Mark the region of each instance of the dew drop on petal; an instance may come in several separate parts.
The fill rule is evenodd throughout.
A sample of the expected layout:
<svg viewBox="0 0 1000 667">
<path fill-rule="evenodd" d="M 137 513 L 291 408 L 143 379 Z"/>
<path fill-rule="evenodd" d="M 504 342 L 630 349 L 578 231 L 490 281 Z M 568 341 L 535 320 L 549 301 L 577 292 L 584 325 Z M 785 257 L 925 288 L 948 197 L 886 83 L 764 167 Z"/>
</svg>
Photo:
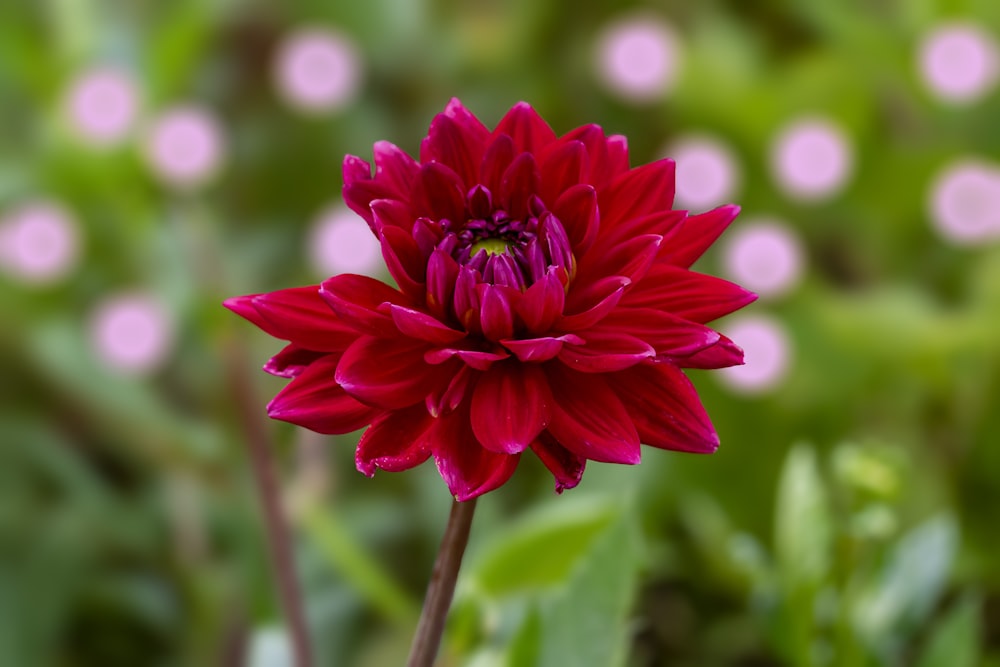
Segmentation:
<svg viewBox="0 0 1000 667">
<path fill-rule="evenodd" d="M 305 28 L 289 35 L 279 47 L 274 66 L 275 84 L 281 96 L 289 105 L 306 112 L 328 111 L 344 107 L 356 98 L 361 78 L 361 60 L 355 45 L 345 36 L 329 30 L 317 28 Z"/>
<path fill-rule="evenodd" d="M 139 105 L 137 87 L 132 78 L 122 71 L 109 67 L 99 67 L 83 73 L 70 86 L 65 99 L 65 111 L 72 129 L 83 140 L 95 146 L 104 147 L 120 142 L 129 134 L 135 122 Z"/>
<path fill-rule="evenodd" d="M 790 197 L 801 200 L 821 200 L 835 195 L 846 183 L 851 173 L 853 165 L 852 149 L 841 129 L 827 120 L 815 118 L 806 118 L 792 122 L 779 132 L 771 148 L 770 158 L 773 177 L 778 185 Z"/>
<path fill-rule="evenodd" d="M 627 99 L 640 102 L 652 100 L 661 96 L 673 87 L 678 74 L 680 49 L 675 33 L 665 22 L 651 15 L 639 14 L 615 22 L 608 26 L 598 38 L 597 51 L 597 68 L 600 79 L 608 89 Z"/>
<path fill-rule="evenodd" d="M 168 110 L 153 120 L 147 134 L 145 144 L 145 157 L 151 169 L 164 182 L 175 187 L 186 188 L 196 186 L 210 179 L 219 168 L 223 157 L 223 138 L 220 126 L 210 111 L 194 106 L 183 106 Z"/>
<path fill-rule="evenodd" d="M 722 332 L 743 348 L 745 356 L 745 365 L 716 370 L 717 376 L 722 383 L 735 392 L 747 394 L 763 393 L 776 387 L 785 378 L 791 353 L 790 344 L 783 327 L 773 319 L 765 316 L 743 316 L 728 323 Z"/>
<path fill-rule="evenodd" d="M 55 202 L 39 200 L 22 204 L 5 214 L 0 222 L 0 267 L 11 275 L 28 283 L 40 284 L 53 282 L 67 274 L 76 264 L 79 254 L 79 236 L 76 223 L 69 211 Z"/>
<path fill-rule="evenodd" d="M 740 179 L 739 166 L 733 152 L 722 142 L 714 138 L 701 136 L 691 136 L 677 141 L 664 154 L 676 161 L 676 198 L 680 208 L 686 208 L 696 211 L 706 210 L 730 202 L 739 186 Z"/>
<path fill-rule="evenodd" d="M 1000 73 L 1000 50 L 994 38 L 982 28 L 972 23 L 951 23 L 938 26 L 923 39 L 918 49 L 918 69 L 924 84 L 934 95 L 945 101 L 955 103 L 969 103 L 981 97 L 994 87 Z"/>
<path fill-rule="evenodd" d="M 928 205 L 930 218 L 938 233 L 947 240 L 960 245 L 968 245 L 1000 238 L 1000 166 L 972 159 L 964 159 L 944 168 L 935 178 L 931 186 Z"/>
<path fill-rule="evenodd" d="M 728 235 L 723 248 L 723 262 L 726 277 L 764 297 L 778 297 L 790 291 L 798 282 L 802 271 L 803 253 L 801 244 L 795 233 L 787 226 L 771 219 L 746 220 Z"/>
<path fill-rule="evenodd" d="M 313 270 L 322 276 L 330 276 L 342 273 L 352 273 L 373 276 L 379 276 L 384 266 L 379 243 L 364 220 L 345 207 L 338 205 L 334 205 L 324 211 L 315 222 L 308 236 L 308 246 L 307 250 Z"/>
<path fill-rule="evenodd" d="M 111 369 L 128 374 L 139 374 L 153 370 L 162 364 L 168 356 L 174 337 L 174 323 L 170 315 L 160 301 L 148 294 L 136 292 L 114 295 L 100 303 L 92 315 L 90 323 L 90 333 L 91 343 L 97 357 Z"/>
</svg>

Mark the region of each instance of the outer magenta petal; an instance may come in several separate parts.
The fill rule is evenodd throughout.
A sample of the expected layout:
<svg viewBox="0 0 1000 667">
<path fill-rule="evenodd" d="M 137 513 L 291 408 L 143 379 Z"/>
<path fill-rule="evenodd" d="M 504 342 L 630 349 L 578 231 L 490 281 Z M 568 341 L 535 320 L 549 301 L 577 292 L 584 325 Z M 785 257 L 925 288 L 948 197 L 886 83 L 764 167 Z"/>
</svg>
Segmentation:
<svg viewBox="0 0 1000 667">
<path fill-rule="evenodd" d="M 574 251 L 578 257 L 582 257 L 593 244 L 597 237 L 600 226 L 600 216 L 596 191 L 592 186 L 585 184 L 579 184 L 571 187 L 562 192 L 552 207 L 552 211 L 560 221 L 567 233 Z"/>
<path fill-rule="evenodd" d="M 668 210 L 628 219 L 620 222 L 613 227 L 603 226 L 599 229 L 596 241 L 591 254 L 598 253 L 603 249 L 611 247 L 616 247 L 634 238 L 649 234 L 653 234 L 665 237 L 671 233 L 687 219 L 687 212 L 682 210 Z"/>
<path fill-rule="evenodd" d="M 398 337 L 398 330 L 387 308 L 380 308 L 382 304 L 391 303 L 411 305 L 410 299 L 403 294 L 382 282 L 366 276 L 350 274 L 341 274 L 325 281 L 320 285 L 319 295 L 345 324 L 359 332 L 381 337 Z"/>
<path fill-rule="evenodd" d="M 719 444 L 718 437 L 699 399 L 696 391 L 684 373 L 670 363 L 657 364 L 645 364 L 607 376 L 609 384 L 620 397 L 637 429 L 643 443 L 661 448 L 698 453 L 707 453 L 715 451 Z"/>
<path fill-rule="evenodd" d="M 632 169 L 612 181 L 606 190 L 600 192 L 599 200 L 602 213 L 603 224 L 611 228 L 628 219 L 654 213 L 670 210 L 673 204 L 675 180 L 675 162 L 670 159 L 664 159 Z"/>
<path fill-rule="evenodd" d="M 621 370 L 635 365 L 656 355 L 656 351 L 652 346 L 640 339 L 613 329 L 594 330 L 587 331 L 586 343 L 578 345 L 574 344 L 566 344 L 558 355 L 559 360 L 573 370 L 589 373 L 606 373 Z"/>
<path fill-rule="evenodd" d="M 388 270 L 403 292 L 411 299 L 415 301 L 423 297 L 425 293 L 426 261 L 410 232 L 396 227 L 383 227 L 380 239 L 382 254 Z"/>
<path fill-rule="evenodd" d="M 556 492 L 561 494 L 564 490 L 576 487 L 582 478 L 585 469 L 586 459 L 571 452 L 558 443 L 548 432 L 543 432 L 537 440 L 531 444 L 531 449 L 554 476 L 556 484 Z"/>
<path fill-rule="evenodd" d="M 340 352 L 357 337 L 357 333 L 346 323 L 339 318 L 321 296 L 319 285 L 280 290 L 269 293 L 232 298 L 223 302 L 226 307 L 253 323 L 270 335 L 280 339 L 287 340 L 307 349 L 326 352 Z"/>
<path fill-rule="evenodd" d="M 478 181 L 479 168 L 482 161 L 486 143 L 490 136 L 489 131 L 469 112 L 456 100 L 452 100 L 445 112 L 435 117 L 431 124 L 428 135 L 421 145 L 421 161 L 425 163 L 436 161 L 445 164 L 459 176 L 467 189 L 473 187 Z"/>
<path fill-rule="evenodd" d="M 514 328 L 514 299 L 521 295 L 518 289 L 498 285 L 481 284 L 476 287 L 480 300 L 480 318 L 483 334 L 488 340 L 497 341 L 512 337 Z"/>
<path fill-rule="evenodd" d="M 570 342 L 581 346 L 585 340 L 573 334 L 565 334 L 557 337 L 544 337 L 528 339 L 508 339 L 500 341 L 503 346 L 509 350 L 522 362 L 536 363 L 555 358 L 563 348 L 564 343 Z"/>
<path fill-rule="evenodd" d="M 267 408 L 270 417 L 295 424 L 323 434 L 342 434 L 354 431 L 370 423 L 381 411 L 359 402 L 345 392 L 334 379 L 338 360 L 334 354 L 314 362 L 305 369 L 272 399 Z"/>
<path fill-rule="evenodd" d="M 401 333 L 405 336 L 437 344 L 453 343 L 465 338 L 467 333 L 450 328 L 430 315 L 414 309 L 392 304 L 390 308 L 392 318 Z"/>
<path fill-rule="evenodd" d="M 520 454 L 510 455 L 492 452 L 482 447 L 477 441 L 471 427 L 468 407 L 464 407 L 438 419 L 426 433 L 426 437 L 432 449 L 438 470 L 456 500 L 465 501 L 497 488 L 508 480 L 516 468 Z"/>
<path fill-rule="evenodd" d="M 740 210 L 739 206 L 727 205 L 702 214 L 688 217 L 674 232 L 664 239 L 658 259 L 683 268 L 689 268 L 714 242 L 737 216 Z"/>
<path fill-rule="evenodd" d="M 544 277 L 537 281 L 524 292 L 517 305 L 517 312 L 529 332 L 533 334 L 540 334 L 547 333 L 560 315 L 562 315 L 565 303 L 565 289 L 558 276 L 558 269 L 553 267 L 548 270 Z"/>
<path fill-rule="evenodd" d="M 592 327 L 609 314 L 617 305 L 630 281 L 627 277 L 612 276 L 598 281 L 584 288 L 571 291 L 565 309 L 566 314 L 557 319 L 557 329 L 571 331 L 579 331 Z"/>
<path fill-rule="evenodd" d="M 717 369 L 744 364 L 743 350 L 727 337 L 720 335 L 719 340 L 711 346 L 686 356 L 676 356 L 664 355 L 664 357 L 682 368 Z"/>
<path fill-rule="evenodd" d="M 503 351 L 488 351 L 452 347 L 448 348 L 437 348 L 427 351 L 424 356 L 426 362 L 435 365 L 442 364 L 451 359 L 458 358 L 474 370 L 486 371 L 496 362 L 509 358 L 510 355 Z"/>
<path fill-rule="evenodd" d="M 306 349 L 290 343 L 264 365 L 263 370 L 273 375 L 290 378 L 298 376 L 313 362 L 327 355 L 326 353 Z"/>
<path fill-rule="evenodd" d="M 642 281 L 625 294 L 620 304 L 624 307 L 652 308 L 670 313 L 698 323 L 707 323 L 737 310 L 756 300 L 755 294 L 733 283 L 716 277 L 698 273 L 660 262 L 653 265 Z"/>
<path fill-rule="evenodd" d="M 537 365 L 506 362 L 494 366 L 480 378 L 472 395 L 471 408 L 471 424 L 476 437 L 485 448 L 498 453 L 517 454 L 524 450 L 542 431 L 550 422 L 552 398 L 546 376 Z"/>
<path fill-rule="evenodd" d="M 419 164 L 404 151 L 388 141 L 379 141 L 374 144 L 373 150 L 375 165 L 375 179 L 384 182 L 393 199 L 406 199 L 412 187 L 416 175 L 419 170 Z"/>
<path fill-rule="evenodd" d="M 539 193 L 543 201 L 551 207 L 564 191 L 584 183 L 589 170 L 589 161 L 586 149 L 582 142 L 576 141 L 563 142 L 558 141 L 549 145 L 539 159 L 539 169 L 541 177 Z"/>
<path fill-rule="evenodd" d="M 518 102 L 500 121 L 494 131 L 494 136 L 505 134 L 511 137 L 518 152 L 530 152 L 535 153 L 556 139 L 556 135 L 549 125 L 531 106 L 524 102 Z"/>
<path fill-rule="evenodd" d="M 590 282 L 597 278 L 610 275 L 627 277 L 633 284 L 640 281 L 646 274 L 655 259 L 662 240 L 659 235 L 643 235 L 629 240 L 619 245 L 597 252 L 589 253 L 579 267 L 578 278 L 581 282 Z"/>
<path fill-rule="evenodd" d="M 442 390 L 459 367 L 456 361 L 434 366 L 425 362 L 424 353 L 427 349 L 427 342 L 402 339 L 383 339 L 370 336 L 362 336 L 345 351 L 336 370 L 336 381 L 350 394 L 364 403 L 387 409 L 400 409 L 423 401 L 427 395 Z"/>
<path fill-rule="evenodd" d="M 529 212 L 529 199 L 537 193 L 540 176 L 539 171 L 533 154 L 526 152 L 517 156 L 504 173 L 501 181 L 499 193 L 500 199 L 509 215 L 514 219 L 519 220 L 524 218 Z"/>
<path fill-rule="evenodd" d="M 370 477 L 379 469 L 394 472 L 410 469 L 422 463 L 429 458 L 431 451 L 430 444 L 423 436 L 434 421 L 421 404 L 409 408 L 385 413 L 373 422 L 360 438 L 355 455 L 356 466 L 359 471 Z"/>
<path fill-rule="evenodd" d="M 609 387 L 603 376 L 572 371 L 559 363 L 550 363 L 545 366 L 554 400 L 551 422 L 547 431 L 566 448 L 578 456 L 598 461 L 628 464 L 638 464 L 641 457 L 638 433 L 621 400 Z"/>
<path fill-rule="evenodd" d="M 686 357 L 706 349 L 719 341 L 720 334 L 706 326 L 663 312 L 646 308 L 629 308 L 619 307 L 601 323 L 600 327 L 586 333 L 589 341 L 595 331 L 625 333 L 642 340 L 651 345 L 659 355 L 674 357 Z"/>
<path fill-rule="evenodd" d="M 513 139 L 505 134 L 494 134 L 494 138 L 486 150 L 480 170 L 480 182 L 492 192 L 499 193 L 503 176 L 517 154 Z"/>
<path fill-rule="evenodd" d="M 466 186 L 459 175 L 449 167 L 439 162 L 430 162 L 422 166 L 417 176 L 413 192 L 412 203 L 416 217 L 425 216 L 435 220 L 447 219 L 453 222 L 464 222 Z"/>
</svg>

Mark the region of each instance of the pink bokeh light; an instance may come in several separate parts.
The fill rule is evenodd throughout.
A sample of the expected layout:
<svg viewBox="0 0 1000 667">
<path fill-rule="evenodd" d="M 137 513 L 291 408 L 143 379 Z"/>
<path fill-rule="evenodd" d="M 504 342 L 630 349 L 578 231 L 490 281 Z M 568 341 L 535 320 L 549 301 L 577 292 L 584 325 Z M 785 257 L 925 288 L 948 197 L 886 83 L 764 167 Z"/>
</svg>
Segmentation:
<svg viewBox="0 0 1000 667">
<path fill-rule="evenodd" d="M 941 99 L 956 104 L 973 102 L 993 89 L 1000 73 L 1000 50 L 995 39 L 981 27 L 971 23 L 952 23 L 938 26 L 923 39 L 918 49 L 918 68 L 924 84 L 931 92 Z"/>
<path fill-rule="evenodd" d="M 851 146 L 840 128 L 828 120 L 817 118 L 802 118 L 791 123 L 778 132 L 771 149 L 770 159 L 773 177 L 778 185 L 792 198 L 807 201 L 826 199 L 834 195 L 843 188 L 850 176 L 853 166 L 853 155 Z"/>
<path fill-rule="evenodd" d="M 94 146 L 105 147 L 118 143 L 128 136 L 134 126 L 139 106 L 139 95 L 134 80 L 123 71 L 109 67 L 100 67 L 85 72 L 71 84 L 66 97 L 65 105 L 67 117 L 74 132 L 84 141 Z"/>
<path fill-rule="evenodd" d="M 0 223 L 0 267 L 13 276 L 27 283 L 40 284 L 53 282 L 66 275 L 75 267 L 79 254 L 79 234 L 75 220 L 66 208 L 55 202 L 40 200 L 21 204 L 4 215 Z"/>
<path fill-rule="evenodd" d="M 785 294 L 797 285 L 801 276 L 803 261 L 802 245 L 795 233 L 785 225 L 769 219 L 746 220 L 728 235 L 723 248 L 723 260 L 725 276 L 764 297 L 774 298 Z"/>
<path fill-rule="evenodd" d="M 281 44 L 276 55 L 274 70 L 275 84 L 283 99 L 292 106 L 304 112 L 318 112 L 334 110 L 346 106 L 356 98 L 361 80 L 361 59 L 352 41 L 342 34 L 327 29 L 305 28 L 290 34 Z"/>
<path fill-rule="evenodd" d="M 759 315 L 742 316 L 727 323 L 723 332 L 743 348 L 745 355 L 745 365 L 716 370 L 716 377 L 726 386 L 737 393 L 750 394 L 764 393 L 778 386 L 786 376 L 792 351 L 788 337 L 782 325 L 770 317 Z"/>
<path fill-rule="evenodd" d="M 935 178 L 931 186 L 928 207 L 931 220 L 938 233 L 947 240 L 959 245 L 971 245 L 1000 239 L 1000 165 L 973 159 L 964 159 L 945 167 Z"/>
<path fill-rule="evenodd" d="M 639 14 L 618 20 L 607 27 L 597 41 L 597 68 L 600 79 L 608 89 L 629 100 L 643 102 L 659 98 L 672 88 L 677 78 L 679 68 L 680 46 L 673 30 L 661 20 L 648 14 Z"/>
<path fill-rule="evenodd" d="M 145 157 L 152 171 L 165 183 L 180 188 L 190 188 L 204 183 L 215 175 L 223 160 L 224 142 L 221 129 L 211 112 L 196 106 L 179 106 L 166 111 L 153 120 L 146 137 L 145 148 Z"/>
<path fill-rule="evenodd" d="M 142 374 L 153 370 L 162 365 L 169 355 L 174 340 L 174 323 L 170 314 L 159 300 L 148 294 L 137 292 L 129 292 L 109 297 L 97 306 L 90 320 L 90 340 L 95 353 L 100 360 L 113 370 L 127 374 Z"/>
<path fill-rule="evenodd" d="M 313 270 L 324 277 L 345 273 L 353 273 L 374 276 L 379 275 L 384 265 L 381 254 L 380 244 L 363 219 L 342 205 L 334 205 L 321 212 L 309 233 L 307 250 Z"/>
<path fill-rule="evenodd" d="M 705 136 L 693 136 L 680 139 L 668 148 L 665 154 L 675 160 L 677 165 L 676 180 L 676 199 L 680 207 L 698 211 L 704 210 L 730 202 L 736 193 L 741 179 L 739 166 L 736 157 L 726 144 L 716 139 Z"/>
</svg>

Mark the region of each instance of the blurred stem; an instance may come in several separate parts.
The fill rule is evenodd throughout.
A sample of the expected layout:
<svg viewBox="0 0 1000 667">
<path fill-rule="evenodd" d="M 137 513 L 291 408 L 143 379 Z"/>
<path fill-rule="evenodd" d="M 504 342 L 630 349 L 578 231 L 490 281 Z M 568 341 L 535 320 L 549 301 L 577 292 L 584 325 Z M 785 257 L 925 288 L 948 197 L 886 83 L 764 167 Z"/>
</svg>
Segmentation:
<svg viewBox="0 0 1000 667">
<path fill-rule="evenodd" d="M 339 517 L 332 515 L 318 505 L 307 509 L 301 516 L 301 522 L 306 534 L 325 557 L 343 573 L 345 579 L 350 581 L 369 602 L 389 618 L 403 626 L 410 627 L 417 616 L 416 606 L 411 598 L 394 583 L 376 564 L 351 535 Z"/>
<path fill-rule="evenodd" d="M 268 426 L 252 389 L 253 385 L 245 370 L 248 366 L 242 347 L 232 344 L 229 357 L 228 372 L 230 388 L 236 397 L 254 478 L 256 491 L 263 510 L 267 545 L 269 550 L 272 572 L 286 618 L 287 629 L 295 660 L 296 667 L 311 667 L 312 659 L 302 597 L 295 574 L 290 527 L 282 503 L 268 435 Z"/>
<path fill-rule="evenodd" d="M 468 540 L 476 502 L 474 498 L 465 502 L 454 501 L 445 532 L 432 573 L 424 603 L 406 667 L 432 667 L 439 647 L 462 559 Z"/>
</svg>

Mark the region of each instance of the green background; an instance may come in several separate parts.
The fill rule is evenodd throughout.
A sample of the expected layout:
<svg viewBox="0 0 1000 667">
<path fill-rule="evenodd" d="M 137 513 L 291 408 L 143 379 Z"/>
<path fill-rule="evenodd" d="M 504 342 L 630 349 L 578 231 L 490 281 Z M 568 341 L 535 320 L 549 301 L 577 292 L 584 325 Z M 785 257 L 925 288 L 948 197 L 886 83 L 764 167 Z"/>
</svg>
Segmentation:
<svg viewBox="0 0 1000 667">
<path fill-rule="evenodd" d="M 1000 95 L 994 92 L 970 105 L 948 105 L 923 88 L 916 67 L 919 40 L 942 21 L 972 20 L 1000 32 L 1000 5 L 990 0 L 786 0 L 623 3 L 374 0 L 367 2 L 9 0 L 0 5 L 0 212 L 37 196 L 61 201 L 80 224 L 81 258 L 74 270 L 56 284 L 32 285 L 0 273 L 0 665 L 234 665 L 280 641 L 280 623 L 232 380 L 232 368 L 246 368 L 260 411 L 283 382 L 254 370 L 280 345 L 219 306 L 229 296 L 317 282 L 305 258 L 308 227 L 319 211 L 339 197 L 341 159 L 386 138 L 414 154 L 432 116 L 456 95 L 490 126 L 517 100 L 528 100 L 560 134 L 590 121 L 629 137 L 634 165 L 653 160 L 671 139 L 696 130 L 721 138 L 738 156 L 744 178 L 737 199 L 746 216 L 775 215 L 787 221 L 805 244 L 805 276 L 793 292 L 749 307 L 786 327 L 793 361 L 781 385 L 756 396 L 731 393 L 709 373 L 692 374 L 724 443 L 716 455 L 699 457 L 647 449 L 638 468 L 591 464 L 580 487 L 557 497 L 539 463 L 526 460 L 509 484 L 481 499 L 441 664 L 535 666 L 1000 665 L 1000 409 L 1000 245 L 956 247 L 942 240 L 928 219 L 927 199 L 935 174 L 957 157 L 995 158 L 1000 148 Z M 268 424 L 293 519 L 296 553 L 319 665 L 401 665 L 451 499 L 432 467 L 367 479 L 353 470 L 353 437 L 322 438 L 273 421 Z M 107 151 L 87 147 L 68 132 L 61 100 L 76 75 L 102 63 L 124 67 L 140 84 L 144 118 L 179 102 L 197 102 L 217 114 L 226 137 L 225 165 L 206 186 L 180 192 L 160 184 L 143 161 L 137 138 Z M 354 39 L 363 63 L 359 95 L 342 110 L 310 115 L 294 111 L 276 94 L 269 65 L 281 37 L 302 26 L 332 27 Z M 595 47 L 604 27 L 639 7 L 674 26 L 684 53 L 678 80 L 667 94 L 642 105 L 618 98 L 595 75 Z M 769 173 L 767 147 L 786 122 L 806 114 L 823 114 L 846 129 L 856 163 L 847 187 L 831 199 L 806 204 L 786 198 Z M 104 295 L 143 288 L 167 303 L 177 328 L 169 359 L 153 373 L 124 376 L 101 363 L 89 346 L 87 319 Z M 717 273 L 720 255 L 713 249 L 697 268 Z"/>
</svg>

